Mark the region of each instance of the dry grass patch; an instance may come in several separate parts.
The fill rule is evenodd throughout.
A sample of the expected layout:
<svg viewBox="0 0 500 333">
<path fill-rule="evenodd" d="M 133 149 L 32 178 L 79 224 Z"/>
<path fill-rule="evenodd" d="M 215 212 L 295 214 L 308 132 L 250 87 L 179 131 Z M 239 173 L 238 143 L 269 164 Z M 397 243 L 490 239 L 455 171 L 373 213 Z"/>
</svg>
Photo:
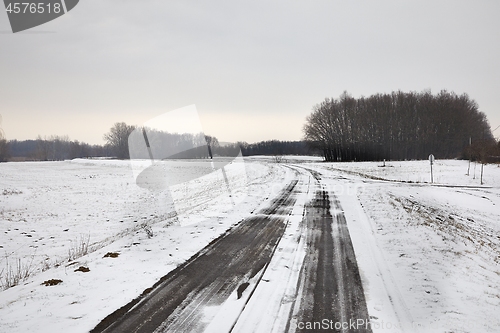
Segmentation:
<svg viewBox="0 0 500 333">
<path fill-rule="evenodd" d="M 47 280 L 42 283 L 42 285 L 49 286 L 54 286 L 59 284 L 63 282 L 62 280 L 58 279 L 49 279 L 51 280 Z"/>
</svg>

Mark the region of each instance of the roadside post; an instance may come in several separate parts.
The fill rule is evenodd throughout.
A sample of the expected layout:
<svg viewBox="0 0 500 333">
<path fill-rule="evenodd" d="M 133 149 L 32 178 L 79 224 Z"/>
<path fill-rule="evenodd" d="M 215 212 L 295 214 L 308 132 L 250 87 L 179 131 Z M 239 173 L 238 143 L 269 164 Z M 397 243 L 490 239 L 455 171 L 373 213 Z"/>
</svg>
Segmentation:
<svg viewBox="0 0 500 333">
<path fill-rule="evenodd" d="M 431 176 L 431 183 L 433 183 L 433 165 L 435 158 L 433 154 L 430 154 L 429 157 L 430 164 Z"/>
</svg>

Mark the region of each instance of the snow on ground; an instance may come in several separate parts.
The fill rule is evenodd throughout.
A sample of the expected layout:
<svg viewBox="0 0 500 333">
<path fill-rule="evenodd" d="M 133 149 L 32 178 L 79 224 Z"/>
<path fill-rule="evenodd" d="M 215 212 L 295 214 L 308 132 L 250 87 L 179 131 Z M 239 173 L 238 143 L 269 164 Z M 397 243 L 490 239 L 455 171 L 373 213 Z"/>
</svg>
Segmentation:
<svg viewBox="0 0 500 333">
<path fill-rule="evenodd" d="M 173 186 L 168 196 L 137 186 L 127 161 L 78 160 L 61 162 L 0 163 L 0 271 L 5 282 L 7 263 L 15 270 L 19 259 L 37 273 L 18 285 L 0 293 L 0 331 L 15 332 L 88 331 L 107 315 L 128 302 L 236 223 L 260 207 L 264 207 L 295 175 L 294 171 L 271 157 L 253 157 L 245 160 L 245 176 L 228 166 L 226 183 L 221 170 L 199 178 L 196 165 L 180 167 L 179 172 L 190 173 L 189 182 Z M 469 176 L 467 161 L 439 160 L 434 163 L 434 184 L 429 184 L 429 161 L 387 162 L 384 168 L 381 162 L 351 163 L 320 163 L 318 158 L 285 156 L 286 162 L 321 171 L 323 184 L 338 197 L 344 210 L 358 261 L 374 332 L 497 332 L 500 322 L 497 312 L 500 305 L 500 221 L 498 208 L 500 204 L 500 166 L 485 165 L 483 187 L 479 179 L 480 166 L 471 165 Z M 266 274 L 279 277 L 285 260 L 298 272 L 304 244 L 294 242 L 299 239 L 300 211 L 310 198 L 304 194 L 289 221 L 289 225 Z M 258 304 L 240 318 L 248 331 L 260 325 L 267 327 L 271 324 L 252 315 L 277 306 L 264 289 L 257 289 L 250 302 Z M 70 262 L 68 258 L 89 236 L 91 253 Z M 276 294 L 293 294 L 294 287 L 290 281 L 272 290 Z M 47 287 L 40 284 L 51 279 L 61 279 L 62 284 Z M 119 253 L 117 258 L 104 257 L 108 252 Z M 74 271 L 81 266 L 88 267 L 90 272 Z M 226 187 L 229 182 L 233 196 L 229 198 Z M 286 323 L 276 322 L 278 332 Z M 146 229 L 150 228 L 154 235 L 149 239 Z M 300 184 L 306 188 L 304 178 Z"/>
<path fill-rule="evenodd" d="M 478 179 L 466 175 L 468 165 L 466 161 L 439 161 L 434 165 L 440 185 L 405 183 L 399 181 L 421 182 L 429 167 L 429 161 L 393 162 L 384 168 L 378 166 L 382 163 L 333 163 L 313 164 L 314 168 L 322 170 L 331 190 L 338 195 L 343 206 L 358 260 L 374 332 L 498 332 L 500 300 L 500 212 L 500 167 L 488 164 L 485 168 L 485 186 L 480 186 Z M 388 179 L 396 181 L 383 181 L 378 178 Z"/>
<path fill-rule="evenodd" d="M 220 172 L 194 179 L 187 185 L 172 189 L 173 202 L 168 203 L 167 198 L 136 186 L 128 161 L 75 160 L 66 162 L 10 163 L 0 164 L 0 226 L 4 229 L 0 236 L 0 244 L 4 253 L 0 262 L 3 282 L 7 277 L 8 270 L 17 270 L 16 264 L 21 260 L 21 268 L 29 267 L 33 275 L 25 281 L 0 293 L 0 331 L 17 332 L 56 332 L 60 331 L 85 332 L 91 329 L 107 315 L 130 301 L 165 275 L 253 211 L 266 204 L 286 183 L 293 173 L 274 164 L 247 162 L 243 182 L 234 180 L 240 175 L 227 168 L 227 176 L 234 192 L 233 200 L 222 190 L 224 183 Z M 68 260 L 69 251 L 78 249 L 78 245 L 89 237 L 91 253 L 72 261 Z M 190 189 L 196 189 L 197 203 L 190 208 L 184 201 L 193 199 Z M 43 286 L 42 282 L 53 279 L 64 281 L 56 286 Z M 197 223 L 182 223 L 180 217 L 190 215 Z M 146 222 L 154 235 L 150 239 L 142 226 Z M 74 271 L 82 266 L 89 268 L 89 272 Z M 108 252 L 118 253 L 118 257 L 104 257 Z M 181 207 L 180 215 L 176 215 L 174 207 Z"/>
<path fill-rule="evenodd" d="M 0 166 L 1 181 L 0 186 L 0 210 L 1 230 L 0 246 L 2 250 L 2 266 L 7 261 L 15 261 L 19 258 L 33 258 L 33 265 L 52 266 L 67 260 L 68 252 L 82 240 L 90 237 L 91 243 L 96 243 L 134 226 L 146 219 L 161 219 L 149 193 L 135 186 L 131 173 L 127 166 L 119 161 L 77 161 L 49 162 L 7 163 Z"/>
<path fill-rule="evenodd" d="M 324 160 L 324 158 L 319 156 L 305 156 L 289 155 L 265 156 L 259 155 L 248 157 L 249 160 L 264 162 L 281 163 L 293 163 L 316 162 L 320 162 Z"/>
<path fill-rule="evenodd" d="M 353 175 L 358 175 L 381 179 L 405 182 L 427 183 L 431 183 L 430 166 L 429 161 L 387 161 L 384 168 L 384 162 L 356 162 L 328 163 L 330 169 L 337 169 L 350 172 Z M 435 184 L 444 184 L 466 186 L 464 185 L 476 186 L 481 185 L 480 181 L 481 165 L 474 162 L 470 163 L 460 160 L 435 160 L 433 167 L 433 180 Z M 500 182 L 500 164 L 489 164 L 484 166 L 483 175 L 483 180 L 484 186 L 499 186 Z"/>
</svg>

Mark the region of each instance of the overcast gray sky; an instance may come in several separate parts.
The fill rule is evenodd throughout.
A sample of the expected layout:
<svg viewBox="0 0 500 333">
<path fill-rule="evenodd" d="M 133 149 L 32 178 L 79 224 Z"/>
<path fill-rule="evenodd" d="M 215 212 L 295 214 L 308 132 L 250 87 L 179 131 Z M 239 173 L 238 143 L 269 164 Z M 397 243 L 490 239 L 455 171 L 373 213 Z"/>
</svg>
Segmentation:
<svg viewBox="0 0 500 333">
<path fill-rule="evenodd" d="M 434 94 L 443 89 L 461 94 L 467 92 L 487 115 L 493 129 L 500 124 L 500 1 L 439 1 L 435 0 L 399 1 L 255 1 L 82 0 L 72 11 L 58 19 L 22 33 L 11 34 L 6 11 L 0 12 L 0 113 L 3 118 L 2 126 L 8 139 L 34 139 L 38 135 L 67 135 L 72 139 L 93 143 L 103 143 L 102 135 L 117 121 L 139 125 L 165 112 L 193 104 L 197 107 L 205 133 L 217 136 L 221 142 L 241 140 L 252 142 L 269 139 L 298 140 L 302 138 L 302 127 L 313 106 L 327 97 L 337 97 L 345 90 L 357 97 L 396 90 L 415 91 L 431 89 Z M 493 134 L 500 137 L 500 129 Z"/>
</svg>

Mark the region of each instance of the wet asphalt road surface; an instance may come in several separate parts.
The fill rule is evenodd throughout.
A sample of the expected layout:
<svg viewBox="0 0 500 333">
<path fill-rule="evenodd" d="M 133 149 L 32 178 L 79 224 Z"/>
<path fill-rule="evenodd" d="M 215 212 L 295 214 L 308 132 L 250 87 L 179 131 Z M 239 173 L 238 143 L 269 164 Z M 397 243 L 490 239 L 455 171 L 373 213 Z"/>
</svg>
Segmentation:
<svg viewBox="0 0 500 333">
<path fill-rule="evenodd" d="M 187 262 L 170 273 L 159 283 L 140 297 L 104 319 L 92 332 L 175 332 L 201 332 L 204 328 L 201 311 L 196 311 L 204 307 L 220 305 L 238 288 L 243 289 L 248 280 L 254 277 L 270 261 L 275 248 L 286 227 L 285 221 L 294 204 L 293 191 L 298 181 L 292 181 L 273 202 L 270 207 L 243 221 L 231 230 L 214 241 Z"/>
<path fill-rule="evenodd" d="M 203 309 L 220 306 L 235 292 L 239 295 L 249 286 L 250 280 L 259 282 L 258 277 L 270 262 L 278 243 L 286 228 L 287 218 L 295 203 L 298 181 L 294 180 L 275 198 L 269 207 L 244 220 L 211 243 L 185 263 L 171 272 L 133 301 L 111 314 L 90 332 L 202 332 L 207 326 L 207 314 Z M 368 322 L 369 316 L 356 260 L 345 218 L 339 203 L 333 194 L 320 187 L 321 175 L 311 170 L 304 169 L 314 177 L 318 188 L 313 201 L 307 204 L 304 217 L 305 233 L 307 248 L 299 278 L 294 309 L 290 315 L 296 325 L 286 327 L 289 332 L 371 332 Z"/>
<path fill-rule="evenodd" d="M 297 296 L 300 306 L 296 315 L 297 325 L 297 332 L 371 332 L 366 302 L 355 256 L 344 214 L 337 199 L 333 199 L 334 206 L 331 210 L 331 201 L 327 191 L 322 190 L 317 192 L 314 201 L 306 207 L 307 234 L 307 252 L 300 276 L 300 281 L 302 293 Z"/>
</svg>

